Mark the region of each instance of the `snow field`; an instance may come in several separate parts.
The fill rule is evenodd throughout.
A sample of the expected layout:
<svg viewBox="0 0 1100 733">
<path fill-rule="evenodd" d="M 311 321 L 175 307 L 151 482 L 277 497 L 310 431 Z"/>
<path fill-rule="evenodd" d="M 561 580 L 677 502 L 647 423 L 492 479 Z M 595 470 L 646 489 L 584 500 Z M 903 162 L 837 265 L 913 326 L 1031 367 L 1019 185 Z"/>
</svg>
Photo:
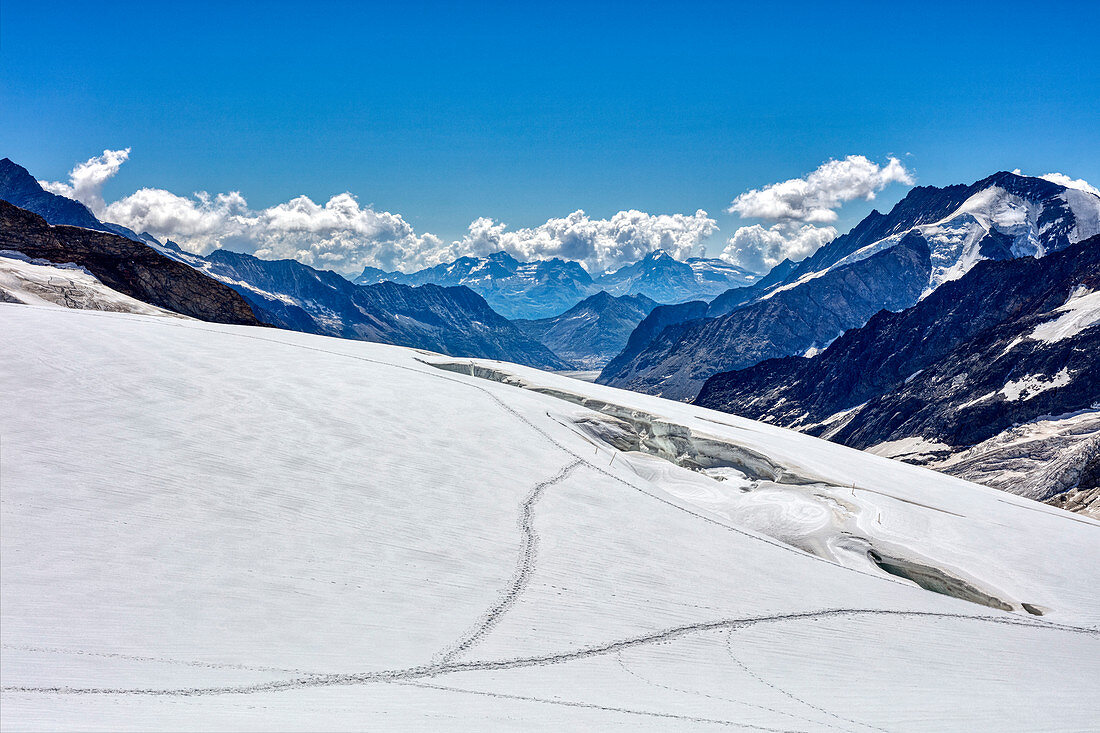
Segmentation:
<svg viewBox="0 0 1100 733">
<path fill-rule="evenodd" d="M 560 397 L 432 367 L 454 359 L 406 349 L 285 332 L 149 317 L 0 304 L 0 329 L 10 345 L 0 356 L 0 542 L 3 729 L 231 728 L 238 729 L 523 729 L 974 730 L 1085 729 L 1092 719 L 1078 689 L 1065 681 L 1100 677 L 1099 524 L 983 487 L 733 416 L 498 362 L 479 362 L 543 389 L 567 392 L 760 454 L 810 484 L 753 481 L 731 468 L 701 474 L 647 453 L 617 450 L 585 431 L 579 421 L 607 416 Z M 838 546 L 846 532 L 966 578 L 1018 605 L 1012 614 L 925 590 Z M 1042 618 L 1019 610 L 1020 601 L 1043 607 Z"/>
</svg>

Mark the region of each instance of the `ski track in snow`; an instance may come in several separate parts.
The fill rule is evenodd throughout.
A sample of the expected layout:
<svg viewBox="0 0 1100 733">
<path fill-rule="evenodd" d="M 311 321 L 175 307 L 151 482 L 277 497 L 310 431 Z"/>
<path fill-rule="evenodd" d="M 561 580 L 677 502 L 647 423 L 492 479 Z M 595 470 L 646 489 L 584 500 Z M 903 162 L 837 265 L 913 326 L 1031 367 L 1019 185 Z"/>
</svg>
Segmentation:
<svg viewBox="0 0 1100 733">
<path fill-rule="evenodd" d="M 774 690 L 796 702 L 838 720 L 885 733 L 889 733 L 886 729 L 843 717 L 797 696 L 783 688 L 770 682 L 757 673 L 750 669 L 733 653 L 732 646 L 733 635 L 732 630 L 727 634 L 726 649 L 731 660 L 747 674 L 760 683 Z"/>
<path fill-rule="evenodd" d="M 537 484 L 526 497 L 522 505 L 519 523 L 522 536 L 519 561 L 511 582 L 500 600 L 486 612 L 478 623 L 451 648 L 440 656 L 440 663 L 447 663 L 465 652 L 480 641 L 499 621 L 502 616 L 510 609 L 529 582 L 537 555 L 538 537 L 533 525 L 533 508 L 546 489 L 564 480 L 577 468 L 582 465 L 578 459 L 561 470 L 553 477 Z"/>
<path fill-rule="evenodd" d="M 711 621 L 673 627 L 643 635 L 552 654 L 506 659 L 461 662 L 453 661 L 480 642 L 518 600 L 534 573 L 539 538 L 534 526 L 534 508 L 547 489 L 562 482 L 583 465 L 672 508 L 723 528 L 792 553 L 882 581 L 911 586 L 907 583 L 854 568 L 845 567 L 767 537 L 739 529 L 699 513 L 634 484 L 578 455 L 482 385 L 440 372 L 429 365 L 424 369 L 248 334 L 205 329 L 197 329 L 217 334 L 257 340 L 429 375 L 479 391 L 573 460 L 552 477 L 533 486 L 521 504 L 518 522 L 521 534 L 519 558 L 509 584 L 499 599 L 461 639 L 435 655 L 432 664 L 367 673 L 335 674 L 307 673 L 268 667 L 198 662 L 76 650 L 5 646 L 33 651 L 69 653 L 144 661 L 157 661 L 191 666 L 292 673 L 297 677 L 245 685 L 164 689 L 21 686 L 2 686 L 3 692 L 81 695 L 195 696 L 257 693 L 339 685 L 356 685 L 377 682 L 403 684 L 463 693 L 683 721 L 769 731 L 781 730 L 732 721 L 608 706 L 569 700 L 531 697 L 435 685 L 421 680 L 465 671 L 495 671 L 560 664 L 614 653 L 624 670 L 648 683 L 676 690 L 641 677 L 623 664 L 622 650 L 662 642 L 693 633 L 728 630 L 727 651 L 731 659 L 748 675 L 792 700 L 839 721 L 879 731 L 883 729 L 839 716 L 801 699 L 757 675 L 732 654 L 732 632 L 754 625 L 846 616 L 885 616 L 926 619 L 949 618 L 1099 636 L 1097 629 L 1012 617 L 882 609 L 830 609 Z M 740 700 L 727 699 L 731 702 L 799 718 L 795 715 Z M 195 325 L 170 324 L 157 318 L 156 324 L 195 329 Z M 95 312 L 77 311 L 96 318 Z M 727 700 L 699 692 L 693 694 Z M 152 319 L 133 317 L 149 324 Z"/>
<path fill-rule="evenodd" d="M 100 658 L 153 663 L 222 670 L 254 671 L 287 674 L 305 675 L 310 673 L 300 669 L 230 663 L 222 663 L 179 659 L 167 657 L 136 655 L 121 653 L 92 651 L 80 649 L 13 644 L 1 644 L 0 649 L 6 649 L 51 654 L 65 654 Z"/>
<path fill-rule="evenodd" d="M 459 693 L 479 695 L 501 699 L 542 703 L 555 705 L 599 710 L 603 711 L 681 721 L 716 725 L 777 733 L 802 733 L 789 729 L 780 729 L 727 720 L 641 710 L 559 699 L 553 699 L 468 689 L 421 682 L 393 682 L 399 684 Z"/>
<path fill-rule="evenodd" d="M 627 665 L 623 659 L 621 651 L 616 656 L 619 665 L 625 672 L 647 684 L 681 694 L 689 694 L 700 697 L 742 705 L 784 716 L 815 726 L 822 726 L 839 730 L 848 730 L 829 724 L 822 723 L 789 712 L 766 706 L 721 696 L 714 695 L 693 690 L 685 690 L 649 679 Z"/>
<path fill-rule="evenodd" d="M 986 616 L 938 612 L 883 609 L 829 609 L 722 620 L 683 625 L 644 635 L 554 654 L 506 659 L 447 663 L 365 673 L 310 674 L 303 677 L 244 685 L 195 688 L 93 688 L 29 686 L 2 686 L 1 691 L 29 693 L 165 696 L 190 696 L 258 693 L 315 687 L 412 680 L 468 671 L 493 671 L 552 665 L 615 653 L 631 648 L 667 641 L 697 632 L 727 630 L 732 631 L 760 624 L 855 616 L 887 616 L 928 619 L 947 618 L 1080 634 L 1100 637 L 1100 632 L 1087 628 L 1002 616 Z"/>
</svg>

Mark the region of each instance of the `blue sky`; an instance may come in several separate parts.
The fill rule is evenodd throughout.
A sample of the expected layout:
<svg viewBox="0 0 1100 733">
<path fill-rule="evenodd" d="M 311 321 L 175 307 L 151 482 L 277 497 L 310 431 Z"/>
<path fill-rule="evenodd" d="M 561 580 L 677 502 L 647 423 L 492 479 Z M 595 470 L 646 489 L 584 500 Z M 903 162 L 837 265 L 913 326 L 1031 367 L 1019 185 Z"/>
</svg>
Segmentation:
<svg viewBox="0 0 1100 733">
<path fill-rule="evenodd" d="M 240 191 L 252 207 L 269 207 L 304 193 L 319 203 L 343 191 L 444 240 L 460 237 L 478 216 L 528 228 L 581 208 L 593 217 L 607 217 L 624 208 L 665 214 L 709 211 L 725 238 L 743 222 L 723 210 L 744 190 L 805 175 L 827 160 L 857 154 L 882 164 L 893 154 L 925 185 L 970 182 L 998 170 L 1020 168 L 1029 173 L 1062 172 L 1097 183 L 1100 177 L 1100 3 L 806 3 L 593 4 L 239 3 L 46 3 L 4 0 L 0 13 L 0 150 L 46 180 L 64 180 L 71 166 L 107 149 L 131 148 L 131 157 L 103 189 L 108 201 L 147 186 L 179 193 Z M 840 208 L 837 228 L 846 230 L 873 206 L 889 207 L 908 187 L 893 183 L 871 204 L 856 200 Z"/>
</svg>

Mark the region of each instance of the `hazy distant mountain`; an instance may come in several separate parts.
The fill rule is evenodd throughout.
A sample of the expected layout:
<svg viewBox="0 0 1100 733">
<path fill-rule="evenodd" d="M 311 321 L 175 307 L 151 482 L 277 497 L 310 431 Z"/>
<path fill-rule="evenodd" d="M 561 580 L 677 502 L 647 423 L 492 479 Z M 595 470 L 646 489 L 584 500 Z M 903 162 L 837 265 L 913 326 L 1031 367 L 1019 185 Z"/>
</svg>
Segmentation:
<svg viewBox="0 0 1100 733">
<path fill-rule="evenodd" d="M 530 339 L 467 287 L 411 286 L 388 282 L 370 287 L 358 286 L 333 272 L 320 271 L 293 260 L 272 261 L 219 249 L 205 257 L 187 253 L 170 241 L 164 244 L 147 234 L 137 235 L 125 228 L 99 222 L 83 204 L 45 191 L 26 170 L 7 159 L 0 161 L 0 199 L 14 198 L 36 208 L 37 215 L 4 203 L 0 249 L 11 249 L 56 263 L 74 262 L 85 266 L 107 286 L 139 300 L 199 318 L 236 323 L 267 324 L 299 331 L 415 347 L 458 356 L 495 358 L 550 369 L 566 369 L 569 365 L 536 340 Z M 112 233 L 120 230 L 128 233 L 125 237 Z"/>
<path fill-rule="evenodd" d="M 579 303 L 564 313 L 551 318 L 535 320 L 515 320 L 515 324 L 530 337 L 542 343 L 576 369 L 585 370 L 599 369 L 624 348 L 628 338 L 638 324 L 658 303 L 642 295 L 626 295 L 616 297 L 602 291 Z"/>
<path fill-rule="evenodd" d="M 715 300 L 719 304 L 699 320 L 673 323 L 638 352 L 614 359 L 599 377 L 599 382 L 684 400 L 694 396 L 707 378 L 718 372 L 745 368 L 767 359 L 821 350 L 848 329 L 861 326 L 880 309 L 900 310 L 912 305 L 945 282 L 959 278 L 980 260 L 1045 255 L 1100 232 L 1100 197 L 1036 178 L 1000 173 L 968 186 L 914 188 L 887 216 L 874 211 L 849 233 L 831 242 L 775 284 L 739 303 L 744 294 L 728 293 Z"/>
<path fill-rule="evenodd" d="M 370 286 L 356 285 L 334 272 L 317 270 L 294 260 L 264 260 L 245 254 L 216 250 L 202 261 L 192 263 L 241 292 L 264 322 L 295 330 L 421 348 L 452 355 L 499 359 L 550 369 L 567 369 L 568 364 L 492 309 L 485 300 L 467 287 L 443 287 L 431 284 L 414 287 L 389 281 Z"/>
<path fill-rule="evenodd" d="M 761 277 L 718 259 L 692 258 L 682 263 L 660 249 L 637 262 L 594 278 L 577 263 L 556 258 L 548 260 L 520 262 L 506 252 L 498 252 L 485 257 L 465 257 L 413 273 L 388 272 L 368 267 L 353 281 L 360 284 L 372 284 L 388 280 L 406 284 L 464 285 L 478 292 L 501 314 L 514 319 L 538 319 L 556 316 L 591 295 L 604 291 L 612 295 L 642 295 L 655 301 L 665 303 L 712 297 L 731 288 L 752 284 Z"/>
<path fill-rule="evenodd" d="M 484 257 L 462 257 L 450 263 L 442 264 L 413 273 L 387 272 L 368 267 L 353 281 L 359 284 L 373 284 L 389 281 L 412 285 L 432 284 L 446 286 L 467 286 L 485 298 L 496 311 L 508 318 L 537 318 L 553 316 L 571 307 L 594 292 L 592 278 L 578 263 L 557 259 L 522 263 L 503 251 Z"/>
<path fill-rule="evenodd" d="M 746 369 L 718 374 L 708 380 L 694 403 L 804 431 L 848 445 L 935 467 L 968 479 L 1041 500 L 1072 489 L 1097 491 L 1100 481 L 1100 236 L 1096 236 L 1046 257 L 979 262 L 962 278 L 946 283 L 916 305 L 898 313 L 880 312 L 861 328 L 850 330 L 816 357 L 771 359 Z"/>
<path fill-rule="evenodd" d="M 603 275 L 595 280 L 597 286 L 613 295 L 642 294 L 660 303 L 673 303 L 710 298 L 731 288 L 749 285 L 761 277 L 721 260 L 713 259 L 693 258 L 683 262 L 677 260 L 662 250 L 655 250 L 639 261 Z"/>
</svg>

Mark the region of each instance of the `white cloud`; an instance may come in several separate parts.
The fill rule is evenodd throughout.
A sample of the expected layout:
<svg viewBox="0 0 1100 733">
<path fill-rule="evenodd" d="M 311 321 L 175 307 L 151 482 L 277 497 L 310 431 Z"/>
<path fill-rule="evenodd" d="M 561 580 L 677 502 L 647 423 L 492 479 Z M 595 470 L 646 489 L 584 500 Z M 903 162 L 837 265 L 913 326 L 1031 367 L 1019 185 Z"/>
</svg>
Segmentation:
<svg viewBox="0 0 1100 733">
<path fill-rule="evenodd" d="M 104 205 L 102 190 L 104 183 L 116 173 L 129 156 L 131 148 L 126 148 L 121 150 L 104 150 L 103 154 L 92 158 L 74 167 L 70 173 L 70 180 L 68 184 L 60 182 L 39 182 L 45 189 L 53 193 L 81 201 L 95 213 L 102 209 Z"/>
<path fill-rule="evenodd" d="M 480 218 L 471 223 L 467 236 L 447 247 L 447 258 L 464 255 L 483 255 L 502 250 L 521 260 L 547 259 L 557 257 L 578 261 L 592 273 L 615 269 L 638 260 L 654 250 L 661 249 L 678 259 L 704 255 L 703 240 L 719 229 L 714 221 L 701 209 L 692 214 L 655 215 L 633 210 L 619 212 L 609 219 L 591 219 L 584 211 L 578 210 L 563 218 L 552 219 L 537 227 L 508 231 L 505 225 L 486 218 Z"/>
<path fill-rule="evenodd" d="M 188 251 L 204 253 L 223 246 L 254 252 L 257 256 L 270 259 L 292 258 L 320 268 L 356 274 L 368 265 L 391 270 L 407 262 L 418 262 L 431 249 L 436 248 L 442 243 L 431 234 L 419 235 L 398 215 L 362 207 L 350 193 L 338 194 L 322 205 L 302 196 L 266 209 L 252 210 L 239 192 L 211 195 L 201 191 L 190 197 L 182 197 L 165 190 L 145 188 L 107 205 L 97 212 L 104 220 L 121 224 L 139 232 L 146 231 L 161 239 L 171 238 Z"/>
<path fill-rule="evenodd" d="M 721 259 L 755 272 L 764 273 L 785 259 L 800 261 L 837 236 L 837 230 L 832 226 L 818 227 L 807 224 L 780 223 L 767 228 L 760 225 L 743 226 L 737 229 L 720 255 Z"/>
<path fill-rule="evenodd" d="M 737 213 L 743 218 L 756 218 L 782 222 L 797 222 L 815 224 L 835 222 L 837 218 L 836 210 L 845 202 L 859 198 L 872 200 L 877 192 L 894 182 L 912 185 L 915 179 L 897 158 L 890 157 L 886 166 L 880 166 L 861 155 L 853 155 L 841 160 L 830 160 L 806 176 L 768 185 L 761 189 L 753 189 L 736 197 L 728 209 L 728 213 Z"/>
<path fill-rule="evenodd" d="M 896 158 L 890 157 L 883 167 L 860 155 L 852 155 L 840 160 L 830 160 L 802 178 L 796 178 L 750 190 L 736 197 L 726 211 L 748 219 L 762 219 L 771 223 L 767 226 L 756 224 L 737 228 L 720 257 L 727 261 L 757 272 L 765 272 L 786 258 L 796 261 L 803 259 L 837 236 L 837 230 L 831 226 L 814 226 L 834 222 L 839 218 L 836 210 L 846 202 L 856 199 L 873 200 L 877 192 L 894 182 L 911 185 L 915 182 L 912 173 Z"/>
<path fill-rule="evenodd" d="M 101 219 L 177 242 L 184 249 L 201 255 L 220 247 L 231 247 L 271 259 L 293 258 L 317 267 L 356 275 L 365 266 L 408 271 L 449 261 L 460 255 L 483 255 L 503 250 L 522 260 L 558 257 L 579 261 L 593 273 L 625 265 L 660 247 L 679 259 L 703 254 L 703 240 L 718 229 L 715 222 L 702 209 L 694 214 L 654 215 L 638 211 L 623 211 L 608 219 L 591 219 L 581 210 L 538 226 L 509 231 L 504 224 L 485 218 L 476 219 L 463 239 L 446 244 L 432 233 L 419 234 L 399 215 L 360 205 L 351 193 L 338 194 L 320 205 L 304 195 L 266 209 L 251 209 L 240 192 L 180 196 L 164 189 L 144 188 L 107 204 L 101 196 L 103 183 L 118 171 L 130 152 L 109 151 L 73 168 L 69 183 L 43 183 L 49 190 L 81 200 Z"/>
<path fill-rule="evenodd" d="M 1100 197 L 1100 190 L 1093 186 L 1083 179 L 1074 179 L 1064 174 L 1055 172 L 1040 176 L 1042 179 L 1070 188 L 1082 190 Z"/>
</svg>

